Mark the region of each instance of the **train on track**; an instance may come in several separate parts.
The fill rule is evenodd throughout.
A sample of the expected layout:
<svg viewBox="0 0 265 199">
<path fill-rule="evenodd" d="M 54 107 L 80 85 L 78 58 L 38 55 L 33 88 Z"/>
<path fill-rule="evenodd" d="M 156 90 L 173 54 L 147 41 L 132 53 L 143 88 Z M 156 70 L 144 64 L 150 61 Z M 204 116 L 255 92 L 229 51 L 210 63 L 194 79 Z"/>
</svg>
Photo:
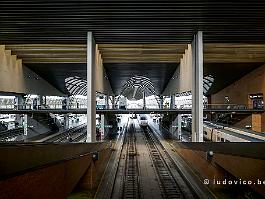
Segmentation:
<svg viewBox="0 0 265 199">
<path fill-rule="evenodd" d="M 256 133 L 256 132 L 243 129 L 235 128 L 237 127 L 232 127 L 224 126 L 205 121 L 204 123 L 203 132 L 204 130 L 204 135 L 203 135 L 205 140 L 215 142 L 261 142 L 265 141 L 265 133 Z"/>
<path fill-rule="evenodd" d="M 262 133 L 249 130 L 245 129 L 241 129 L 236 127 L 232 127 L 220 124 L 213 123 L 208 121 L 204 121 L 203 132 L 203 136 L 205 141 L 220 142 L 264 142 L 265 140 L 265 133 Z M 190 117 L 186 118 L 185 118 L 183 123 L 182 124 L 182 129 L 187 130 L 185 131 L 191 132 L 192 124 L 192 120 Z"/>
<path fill-rule="evenodd" d="M 147 127 L 148 125 L 148 120 L 146 116 L 144 115 L 139 115 L 139 125 L 142 127 Z"/>
</svg>

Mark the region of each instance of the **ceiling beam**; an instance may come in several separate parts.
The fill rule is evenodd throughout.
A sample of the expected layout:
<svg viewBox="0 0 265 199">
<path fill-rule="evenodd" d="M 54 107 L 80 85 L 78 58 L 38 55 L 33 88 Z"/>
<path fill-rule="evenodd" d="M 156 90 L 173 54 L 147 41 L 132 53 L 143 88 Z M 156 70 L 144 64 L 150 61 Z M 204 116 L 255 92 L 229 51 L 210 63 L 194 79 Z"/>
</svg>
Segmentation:
<svg viewBox="0 0 265 199">
<path fill-rule="evenodd" d="M 188 44 L 98 44 L 98 48 L 102 56 L 104 63 L 136 63 L 145 62 L 156 63 L 154 62 L 163 63 L 161 62 L 170 63 L 179 63 Z M 23 60 L 24 63 L 86 63 L 86 45 L 82 44 L 11 44 L 5 46 L 6 50 L 11 50 L 12 54 L 16 55 Z M 204 63 L 231 63 L 265 62 L 265 44 L 241 44 L 214 43 L 210 44 L 204 44 Z"/>
</svg>

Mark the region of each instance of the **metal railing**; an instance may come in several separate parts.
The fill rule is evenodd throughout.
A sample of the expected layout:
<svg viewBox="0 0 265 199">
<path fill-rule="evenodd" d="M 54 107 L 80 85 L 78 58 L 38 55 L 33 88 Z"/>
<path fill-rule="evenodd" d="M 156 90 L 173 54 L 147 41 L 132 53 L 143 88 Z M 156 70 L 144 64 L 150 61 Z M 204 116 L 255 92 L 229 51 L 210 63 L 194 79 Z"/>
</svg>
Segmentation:
<svg viewBox="0 0 265 199">
<path fill-rule="evenodd" d="M 205 104 L 204 107 L 204 109 L 233 109 L 244 110 L 248 108 L 248 106 L 244 104 Z"/>
<path fill-rule="evenodd" d="M 248 107 L 250 106 L 243 104 L 205 104 L 203 105 L 204 109 L 223 110 L 242 110 L 253 109 Z M 8 104 L 6 105 L 0 105 L 0 109 L 15 110 L 32 110 L 33 108 L 31 104 L 22 104 L 16 105 Z M 158 108 L 151 108 L 147 107 L 144 109 L 142 107 L 138 108 L 126 108 L 125 110 L 173 110 L 171 109 L 178 110 L 191 110 L 192 106 L 181 106 L 177 108 L 176 106 L 172 108 L 168 107 Z M 53 104 L 55 105 L 38 106 L 37 109 L 56 110 L 62 110 L 62 105 L 58 104 Z M 72 105 L 68 107 L 68 109 L 72 110 L 76 110 L 87 109 L 86 105 L 79 105 L 78 107 L 74 105 Z M 106 109 L 106 107 L 102 108 L 97 108 L 97 109 L 110 110 L 123 110 L 116 107 L 113 109 L 112 108 Z M 262 108 L 256 109 L 254 110 L 264 110 L 263 106 Z"/>
</svg>

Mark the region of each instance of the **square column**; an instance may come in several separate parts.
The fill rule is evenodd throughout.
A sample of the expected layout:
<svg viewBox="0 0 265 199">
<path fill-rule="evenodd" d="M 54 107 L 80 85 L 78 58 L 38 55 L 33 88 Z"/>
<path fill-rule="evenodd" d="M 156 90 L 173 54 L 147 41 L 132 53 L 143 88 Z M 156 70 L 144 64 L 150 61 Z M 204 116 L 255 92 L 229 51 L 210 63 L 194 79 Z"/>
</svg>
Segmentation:
<svg viewBox="0 0 265 199">
<path fill-rule="evenodd" d="M 113 95 L 112 98 L 112 109 L 115 109 L 115 95 Z"/>
<path fill-rule="evenodd" d="M 64 110 L 68 110 L 69 108 L 69 97 L 63 97 L 62 102 L 62 109 Z"/>
<path fill-rule="evenodd" d="M 43 106 L 45 109 L 46 105 L 46 96 L 40 95 L 38 96 L 39 100 L 39 104 L 41 108 Z"/>
<path fill-rule="evenodd" d="M 101 114 L 101 119 L 100 134 L 100 141 L 102 141 L 104 139 L 105 135 L 105 118 L 104 114 Z"/>
<path fill-rule="evenodd" d="M 95 79 L 94 81 L 95 75 L 95 60 L 96 52 L 95 54 L 96 47 L 95 42 L 93 38 L 92 32 L 88 32 L 87 35 L 87 137 L 86 142 L 92 142 L 96 141 L 96 100 L 95 83 Z"/>
<path fill-rule="evenodd" d="M 14 109 L 18 110 L 23 109 L 22 103 L 23 105 L 23 100 L 22 96 L 16 96 L 14 100 Z"/>
<path fill-rule="evenodd" d="M 109 109 L 109 95 L 107 93 L 106 98 L 106 105 L 105 109 Z"/>
<path fill-rule="evenodd" d="M 192 44 L 192 142 L 203 142 L 203 36 L 202 31 L 198 31 L 194 36 L 194 38 Z"/>
<path fill-rule="evenodd" d="M 143 108 L 145 111 L 146 107 L 146 100 L 145 91 L 143 91 Z"/>
<path fill-rule="evenodd" d="M 172 94 L 170 98 L 170 109 L 174 109 L 175 107 L 175 94 Z"/>
<path fill-rule="evenodd" d="M 64 128 L 65 130 L 69 129 L 69 114 L 65 114 L 64 117 Z"/>
<path fill-rule="evenodd" d="M 182 115 L 180 114 L 178 114 L 177 119 L 178 126 L 177 131 L 177 136 L 179 140 L 181 140 L 182 134 L 181 124 L 182 120 Z"/>
<path fill-rule="evenodd" d="M 163 96 L 160 96 L 160 109 L 164 109 L 163 108 L 164 99 Z"/>
</svg>

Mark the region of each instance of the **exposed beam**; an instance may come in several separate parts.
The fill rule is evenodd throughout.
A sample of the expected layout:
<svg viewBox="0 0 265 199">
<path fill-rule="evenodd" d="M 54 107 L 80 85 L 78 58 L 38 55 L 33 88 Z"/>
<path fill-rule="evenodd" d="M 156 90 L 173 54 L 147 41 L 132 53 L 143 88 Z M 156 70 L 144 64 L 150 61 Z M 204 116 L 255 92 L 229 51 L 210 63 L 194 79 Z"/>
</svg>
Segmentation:
<svg viewBox="0 0 265 199">
<path fill-rule="evenodd" d="M 66 57 L 62 58 L 23 58 L 23 63 L 86 63 L 86 58 L 69 58 Z"/>
<path fill-rule="evenodd" d="M 163 63 L 179 63 L 182 56 L 188 44 L 99 44 L 98 47 L 103 59 L 104 63 L 138 63 L 145 62 L 156 63 L 154 62 Z M 86 63 L 86 45 L 80 44 L 13 44 L 9 45 L 6 45 L 6 50 L 10 50 L 16 55 L 23 60 L 24 63 Z M 265 44 L 239 44 L 233 43 L 231 44 L 223 43 L 204 44 L 204 62 L 207 63 L 258 63 L 265 62 Z"/>
</svg>

